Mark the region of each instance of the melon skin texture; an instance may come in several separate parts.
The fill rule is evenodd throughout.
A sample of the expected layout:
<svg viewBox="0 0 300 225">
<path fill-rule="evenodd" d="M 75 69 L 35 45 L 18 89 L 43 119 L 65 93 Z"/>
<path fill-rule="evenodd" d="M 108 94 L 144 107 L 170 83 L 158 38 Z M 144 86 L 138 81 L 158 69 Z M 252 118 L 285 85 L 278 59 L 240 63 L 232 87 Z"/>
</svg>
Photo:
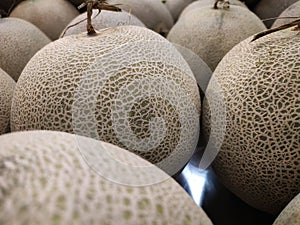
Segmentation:
<svg viewBox="0 0 300 225">
<path fill-rule="evenodd" d="M 44 0 L 36 0 L 32 1 L 23 1 L 14 8 L 10 14 L 10 17 L 15 17 L 26 20 L 26 21 L 30 22 L 38 27 L 52 40 L 58 39 L 62 31 L 69 22 L 79 14 L 78 10 L 69 2 L 65 0 L 50 0 L 52 1 Z"/>
<path fill-rule="evenodd" d="M 294 3 L 287 8 L 278 16 L 279 18 L 275 20 L 273 24 L 272 23 L 272 28 L 280 26 L 286 24 L 295 20 L 296 20 L 296 17 L 299 17 L 300 11 L 300 1 L 298 1 Z M 283 18 L 285 17 L 295 17 L 293 18 Z"/>
<path fill-rule="evenodd" d="M 169 31 L 174 24 L 173 18 L 171 14 L 164 4 L 159 0 L 138 0 L 140 1 L 132 0 L 122 0 L 122 4 L 117 6 L 121 9 L 131 13 L 141 20 L 146 26 L 148 28 L 156 32 L 166 36 Z M 108 0 L 109 3 L 114 4 L 120 4 L 120 0 Z"/>
<path fill-rule="evenodd" d="M 9 131 L 10 119 L 10 111 L 14 88 L 16 83 L 7 73 L 0 68 L 0 135 L 5 133 Z"/>
<path fill-rule="evenodd" d="M 299 225 L 300 223 L 300 194 L 297 194 L 292 200 L 283 210 L 276 219 L 273 224 L 274 225 Z"/>
<path fill-rule="evenodd" d="M 137 164 L 141 167 L 148 167 L 152 165 L 139 157 L 125 150 L 113 145 L 88 138 L 60 132 L 48 131 L 29 131 L 12 133 L 0 136 L 0 169 L 0 221 L 1 225 L 53 224 L 58 225 L 70 224 L 75 225 L 113 225 L 117 224 L 132 225 L 172 224 L 177 225 L 187 224 L 192 225 L 212 225 L 210 220 L 201 208 L 195 204 L 182 187 L 155 166 L 150 173 L 143 173 L 141 169 L 134 168 Z M 106 164 L 108 173 L 118 170 L 120 176 L 126 176 L 130 179 L 146 183 L 159 174 L 169 178 L 157 183 L 143 186 L 131 186 L 111 181 L 91 168 L 83 157 L 88 151 L 95 153 L 99 160 L 97 164 Z M 127 170 L 121 170 L 109 161 L 100 160 L 107 150 L 113 151 L 123 162 L 128 164 Z M 82 149 L 78 143 L 83 145 L 87 147 Z"/>
<path fill-rule="evenodd" d="M 32 56 L 39 50 L 46 45 L 52 41 L 42 32 L 42 31 L 32 24 L 27 21 L 16 18 L 0 18 L 0 41 L 1 45 L 0 52 L 0 67 L 7 73 L 16 81 L 17 81 L 23 69 Z"/>
<path fill-rule="evenodd" d="M 84 34 L 66 36 L 46 46 L 33 57 L 24 69 L 16 87 L 12 103 L 11 124 L 11 129 L 15 131 L 40 129 L 65 131 L 99 139 L 133 151 L 161 168 L 169 174 L 175 174 L 186 164 L 196 147 L 199 136 L 200 97 L 196 81 L 188 65 L 173 45 L 160 35 L 146 28 L 135 26 L 119 26 L 112 28 L 104 29 L 95 36 L 88 36 Z"/>
<path fill-rule="evenodd" d="M 131 14 L 125 11 L 119 12 L 115 12 L 104 10 L 101 11 L 101 12 L 96 18 L 92 19 L 92 22 L 93 27 L 97 30 L 99 30 L 105 28 L 118 26 L 125 25 L 132 25 L 145 27 L 145 26 L 138 18 Z M 76 25 L 77 26 L 68 27 L 75 24 L 83 20 L 87 17 L 86 13 L 82 13 L 73 19 L 66 27 L 63 31 L 60 37 L 79 33 L 86 32 L 86 22 L 82 22 Z M 98 13 L 98 10 L 93 10 L 93 13 L 92 18 Z"/>
<path fill-rule="evenodd" d="M 216 80 L 224 96 L 223 100 L 215 99 L 216 104 L 221 101 L 226 108 L 226 130 L 223 142 L 218 142 L 220 133 L 215 132 L 210 134 L 210 128 L 211 124 L 209 106 L 205 100 L 203 104 L 203 132 L 206 137 L 212 135 L 216 141 L 215 146 L 221 146 L 219 153 L 213 163 L 213 168 L 226 187 L 250 205 L 258 209 L 277 215 L 283 208 L 300 190 L 300 148 L 299 144 L 300 114 L 300 97 L 299 93 L 300 87 L 300 66 L 299 62 L 300 56 L 299 51 L 300 37 L 299 32 L 288 29 L 267 35 L 253 42 L 251 37 L 243 41 L 232 49 L 222 60 L 214 72 L 212 78 Z M 206 94 L 214 93 L 216 87 L 209 82 Z M 212 103 L 214 98 L 210 97 Z"/>
<path fill-rule="evenodd" d="M 191 50 L 197 54 L 200 58 L 204 60 L 211 69 L 213 71 L 222 58 L 230 49 L 241 41 L 250 36 L 265 29 L 264 24 L 260 21 L 258 17 L 247 9 L 242 7 L 231 5 L 229 9 L 214 9 L 210 6 L 196 8 L 192 10 L 184 16 L 180 17 L 176 24 L 171 29 L 167 37 L 169 41 L 176 43 Z"/>
</svg>

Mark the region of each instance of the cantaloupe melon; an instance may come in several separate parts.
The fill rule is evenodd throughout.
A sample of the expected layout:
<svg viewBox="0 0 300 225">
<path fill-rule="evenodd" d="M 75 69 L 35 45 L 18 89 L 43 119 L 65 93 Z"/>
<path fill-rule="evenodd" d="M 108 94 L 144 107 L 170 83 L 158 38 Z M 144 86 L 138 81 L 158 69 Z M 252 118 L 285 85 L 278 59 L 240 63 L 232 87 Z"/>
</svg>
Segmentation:
<svg viewBox="0 0 300 225">
<path fill-rule="evenodd" d="M 292 200 L 284 209 L 279 215 L 274 222 L 273 225 L 299 225 L 300 223 L 300 194 L 297 194 Z"/>
<path fill-rule="evenodd" d="M 145 25 L 135 16 L 125 11 L 120 12 L 116 12 L 104 10 L 102 10 L 100 14 L 95 18 L 93 17 L 97 15 L 98 11 L 99 10 L 93 10 L 92 21 L 93 27 L 98 30 L 105 28 L 118 26 L 125 25 L 132 25 L 145 27 Z M 63 31 L 61 36 L 68 36 L 68 35 L 81 33 L 86 31 L 86 22 L 82 22 L 80 23 L 79 22 L 83 20 L 87 17 L 86 13 L 82 13 L 73 19 L 66 27 Z M 79 23 L 75 26 L 71 26 L 77 23 Z"/>
<path fill-rule="evenodd" d="M 215 0 L 198 0 L 191 3 L 186 7 L 183 9 L 180 15 L 180 17 L 185 15 L 189 13 L 189 11 L 199 7 L 204 7 L 208 6 L 213 7 L 215 2 Z M 229 4 L 243 7 L 247 8 L 247 6 L 242 2 L 238 0 L 229 0 Z M 227 4 L 227 2 L 219 2 L 219 6 L 220 4 L 222 8 L 222 4 Z"/>
<path fill-rule="evenodd" d="M 24 67 L 33 55 L 40 49 L 51 41 L 42 31 L 32 24 L 24 20 L 16 18 L 0 18 L 0 41 L 1 45 L 0 52 L 0 67 L 7 73 L 16 81 L 17 81 Z"/>
<path fill-rule="evenodd" d="M 60 132 L 48 131 L 28 131 L 8 134 L 0 136 L 0 225 L 26 225 L 30 224 L 59 225 L 71 224 L 76 225 L 141 225 L 165 224 L 180 225 L 212 225 L 210 220 L 202 209 L 196 205 L 184 190 L 175 181 L 160 170 L 141 158 L 125 150 L 113 145 L 88 138 Z M 106 156 L 108 151 L 112 152 L 117 156 L 117 160 Z M 111 173 L 119 176 L 116 180 L 111 181 L 109 177 Z M 88 156 L 98 160 L 91 165 L 87 158 Z M 156 183 L 152 180 L 160 176 L 164 179 Z M 105 171 L 96 170 L 97 165 L 105 167 Z M 124 179 L 130 183 L 122 183 Z M 117 180 L 122 177 L 122 182 Z M 144 168 L 148 168 L 147 173 Z"/>
<path fill-rule="evenodd" d="M 297 1 L 284 10 L 278 17 L 274 22 L 272 25 L 272 28 L 280 26 L 284 24 L 286 24 L 293 21 L 293 20 L 297 20 L 295 19 L 300 16 L 300 1 Z M 292 18 L 293 17 L 295 18 Z"/>
<path fill-rule="evenodd" d="M 158 166 L 170 174 L 174 174 L 178 171 L 187 163 L 197 144 L 199 131 L 200 98 L 197 83 L 188 65 L 173 45 L 160 35 L 147 28 L 136 26 L 118 26 L 118 27 L 103 29 L 96 36 L 87 36 L 86 33 L 67 36 L 47 45 L 32 58 L 23 71 L 15 90 L 12 106 L 11 128 L 15 131 L 22 130 L 43 129 L 73 132 L 92 137 L 132 150 Z"/>
<path fill-rule="evenodd" d="M 23 1 L 16 6 L 10 14 L 10 17 L 15 17 L 23 19 L 35 25 L 39 28 L 52 40 L 58 39 L 62 31 L 69 22 L 79 14 L 78 10 L 69 2 L 65 0 L 36 0 L 32 1 Z"/>
<path fill-rule="evenodd" d="M 216 141 L 215 145 L 220 147 L 219 152 L 213 164 L 214 170 L 226 187 L 250 205 L 261 210 L 274 214 L 279 213 L 283 208 L 294 196 L 300 192 L 300 112 L 300 51 L 300 37 L 299 32 L 292 29 L 286 29 L 262 37 L 252 42 L 252 37 L 243 41 L 232 49 L 222 60 L 214 72 L 212 78 L 215 79 L 224 96 L 222 104 L 218 103 L 219 99 L 210 97 L 211 101 L 226 107 L 226 128 L 223 142 L 218 142 L 221 132 L 210 133 L 211 122 L 208 103 L 204 101 L 203 114 L 203 132 L 207 137 L 210 135 L 214 136 Z M 206 93 L 214 92 L 216 86 L 209 84 Z"/>
<path fill-rule="evenodd" d="M 171 29 L 167 37 L 169 41 L 176 43 L 191 50 L 197 54 L 200 58 L 204 60 L 211 69 L 214 70 L 218 63 L 222 58 L 232 47 L 251 35 L 266 29 L 264 25 L 256 15 L 249 10 L 243 7 L 232 5 L 227 9 L 221 8 L 217 9 L 213 9 L 212 6 L 199 7 L 192 10 L 184 16 L 180 17 L 176 24 Z"/>
<path fill-rule="evenodd" d="M 9 131 L 10 118 L 10 114 L 11 102 L 15 85 L 16 82 L 4 71 L 0 68 L 0 135 Z"/>
<path fill-rule="evenodd" d="M 260 0 L 256 5 L 253 10 L 255 14 L 259 16 L 261 19 L 265 20 L 264 22 L 265 24 L 268 28 L 271 27 L 275 19 L 272 19 L 272 18 L 278 17 L 284 10 L 292 4 L 298 1 L 299 0 Z M 270 19 L 272 20 L 266 20 L 269 19 Z"/>
<path fill-rule="evenodd" d="M 164 4 L 159 0 L 122 0 L 122 3 L 118 0 L 108 0 L 109 3 L 114 4 L 122 4 L 117 6 L 126 11 L 131 13 L 141 20 L 148 28 L 153 30 L 161 34 L 166 35 L 174 24 L 173 18 L 171 14 Z"/>
</svg>

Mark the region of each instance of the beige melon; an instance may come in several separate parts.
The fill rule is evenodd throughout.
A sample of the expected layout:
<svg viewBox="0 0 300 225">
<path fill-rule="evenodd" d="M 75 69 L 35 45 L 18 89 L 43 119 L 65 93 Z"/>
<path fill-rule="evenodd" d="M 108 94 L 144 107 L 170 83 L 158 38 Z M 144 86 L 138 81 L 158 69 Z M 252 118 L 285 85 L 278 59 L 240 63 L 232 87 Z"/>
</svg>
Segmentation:
<svg viewBox="0 0 300 225">
<path fill-rule="evenodd" d="M 148 28 L 153 30 L 161 34 L 166 35 L 169 31 L 173 25 L 173 19 L 171 14 L 164 4 L 159 0 L 122 0 L 121 5 L 117 6 L 124 10 L 131 13 L 141 20 L 147 27 Z M 120 0 L 108 0 L 109 3 L 114 4 L 120 4 Z"/>
<path fill-rule="evenodd" d="M 300 194 L 297 194 L 292 200 L 284 209 L 279 215 L 274 222 L 273 225 L 299 225 L 300 223 Z"/>
<path fill-rule="evenodd" d="M 198 1 L 194 1 L 188 5 L 188 6 L 184 8 L 180 15 L 180 17 L 185 15 L 189 13 L 189 11 L 199 7 L 204 7 L 208 6 L 213 7 L 215 3 L 215 0 L 196 0 Z M 229 4 L 243 7 L 247 8 L 247 6 L 242 2 L 238 0 L 229 0 Z M 219 2 L 219 6 L 222 6 L 222 4 L 228 4 L 225 2 Z"/>
<path fill-rule="evenodd" d="M 254 8 L 253 10 L 255 14 L 259 16 L 261 19 L 265 20 L 264 23 L 268 28 L 271 27 L 275 19 L 287 8 L 294 3 L 298 1 L 299 0 L 260 0 Z M 266 20 L 267 19 L 272 19 L 270 20 Z"/>
<path fill-rule="evenodd" d="M 176 43 L 195 52 L 200 58 L 204 60 L 213 71 L 222 58 L 232 47 L 251 35 L 265 29 L 264 24 L 260 21 L 258 17 L 249 10 L 243 7 L 231 5 L 228 9 L 221 8 L 217 9 L 214 9 L 210 6 L 204 7 L 199 7 L 192 10 L 187 14 L 179 19 L 169 32 L 167 39 L 172 42 Z"/>
<path fill-rule="evenodd" d="M 113 145 L 88 138 L 60 132 L 48 131 L 28 131 L 8 134 L 0 136 L 0 163 L 1 167 L 0 180 L 0 225 L 26 225 L 30 224 L 59 225 L 71 224 L 76 225 L 141 225 L 165 224 L 180 225 L 184 224 L 191 225 L 212 225 L 210 220 L 202 209 L 195 204 L 182 187 L 159 169 L 137 156 L 125 150 Z M 107 156 L 108 150 L 117 156 L 117 161 Z M 153 183 L 153 179 L 159 176 L 164 179 L 159 182 Z M 91 164 L 88 157 L 98 160 Z M 118 177 L 111 178 L 105 176 L 114 174 Z M 122 176 L 126 181 L 118 181 Z M 102 172 L 97 166 L 101 164 Z"/>
<path fill-rule="evenodd" d="M 10 111 L 12 98 L 15 85 L 16 82 L 4 71 L 0 68 L 0 135 L 5 133 L 9 131 L 10 117 Z"/>
<path fill-rule="evenodd" d="M 14 8 L 10 14 L 10 17 L 15 17 L 23 19 L 30 22 L 38 27 L 52 40 L 58 39 L 62 31 L 69 22 L 79 14 L 76 8 L 69 2 L 65 0 L 35 0 L 33 1 L 23 1 Z"/>
<path fill-rule="evenodd" d="M 95 18 L 93 17 L 97 15 L 98 11 L 99 10 L 93 10 L 92 21 L 93 27 L 98 30 L 105 28 L 118 26 L 123 25 L 132 25 L 145 27 L 145 26 L 138 18 L 131 14 L 125 11 L 119 12 L 115 12 L 104 10 L 102 10 L 100 14 Z M 86 22 L 77 23 L 83 20 L 87 17 L 86 13 L 82 13 L 72 20 L 66 27 L 63 31 L 61 36 L 67 36 L 72 34 L 76 34 L 87 31 L 86 30 Z M 76 26 L 71 26 L 75 24 L 77 24 Z"/>
<path fill-rule="evenodd" d="M 299 143 L 300 137 L 300 97 L 299 93 L 300 87 L 300 38 L 299 31 L 287 29 L 264 36 L 252 42 L 252 36 L 237 45 L 223 58 L 214 72 L 212 78 L 219 87 L 209 83 L 206 93 L 211 102 L 226 110 L 226 129 L 223 134 L 219 131 L 210 134 L 210 128 L 213 121 L 210 120 L 210 106 L 204 100 L 203 115 L 203 132 L 206 137 L 213 136 L 216 141 L 215 146 L 219 152 L 213 164 L 214 170 L 225 186 L 247 203 L 256 208 L 277 215 L 293 197 L 300 192 L 300 147 Z M 223 100 L 215 98 L 213 93 L 218 89 L 223 93 Z M 225 138 L 219 142 L 221 134 Z"/>
<path fill-rule="evenodd" d="M 46 46 L 33 57 L 24 69 L 16 87 L 12 105 L 11 127 L 13 131 L 38 129 L 57 130 L 80 134 L 112 143 L 135 152 L 161 168 L 170 174 L 175 174 L 185 165 L 191 156 L 197 144 L 199 131 L 200 98 L 196 81 L 188 65 L 173 45 L 160 35 L 147 28 L 136 26 L 119 26 L 112 28 L 102 29 L 96 36 L 88 36 L 84 34 L 66 36 Z"/>
<path fill-rule="evenodd" d="M 165 4 L 167 8 L 170 12 L 175 22 L 177 20 L 179 16 L 183 9 L 189 5 L 191 3 L 195 1 L 196 0 L 167 0 Z"/>
<path fill-rule="evenodd" d="M 284 24 L 286 24 L 295 20 L 300 16 L 300 1 L 298 1 L 294 3 L 287 8 L 278 16 L 279 18 L 275 20 L 273 24 L 272 23 L 272 28 L 280 26 Z M 289 17 L 295 17 L 293 18 L 287 18 Z"/>
<path fill-rule="evenodd" d="M 16 18 L 0 18 L 0 41 L 1 45 L 0 52 L 0 67 L 7 73 L 16 81 L 20 75 L 24 67 L 33 55 L 40 49 L 47 44 L 51 42 L 50 40 L 42 31 L 32 24 L 26 21 Z"/>
</svg>

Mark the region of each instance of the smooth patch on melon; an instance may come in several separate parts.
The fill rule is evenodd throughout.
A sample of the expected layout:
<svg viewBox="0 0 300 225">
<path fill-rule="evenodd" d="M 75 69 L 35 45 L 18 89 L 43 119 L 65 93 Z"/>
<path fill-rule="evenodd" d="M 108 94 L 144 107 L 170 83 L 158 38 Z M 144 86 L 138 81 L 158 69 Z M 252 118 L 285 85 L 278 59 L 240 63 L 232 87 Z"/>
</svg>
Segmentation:
<svg viewBox="0 0 300 225">
<path fill-rule="evenodd" d="M 23 69 L 27 63 L 36 52 L 50 42 L 50 40 L 42 31 L 32 24 L 24 20 L 16 18 L 12 18 L 0 18 L 0 41 L 1 45 L 0 52 L 0 67 L 7 73 L 16 81 L 17 81 Z"/>
<path fill-rule="evenodd" d="M 0 68 L 0 135 L 7 132 L 9 130 L 10 118 L 10 111 L 14 88 L 16 83 L 7 73 Z"/>
<path fill-rule="evenodd" d="M 225 137 L 222 142 L 218 142 L 221 132 L 210 133 L 211 124 L 210 115 L 210 106 L 204 100 L 203 117 L 203 131 L 206 137 L 212 136 L 217 140 L 215 145 L 220 146 L 219 153 L 213 163 L 214 170 L 225 186 L 247 203 L 256 208 L 274 214 L 279 213 L 283 208 L 294 196 L 300 192 L 300 147 L 299 143 L 300 137 L 300 51 L 300 33 L 291 29 L 287 29 L 264 36 L 252 42 L 252 37 L 243 41 L 232 49 L 222 60 L 214 72 L 212 78 L 216 81 L 217 87 L 209 83 L 206 94 L 212 93 L 219 88 L 223 94 L 223 100 L 210 96 L 211 101 L 219 104 L 219 108 L 226 108 L 226 124 Z"/>
<path fill-rule="evenodd" d="M 25 132 L 16 132 L 0 136 L 0 225 L 26 225 L 30 224 L 59 225 L 140 225 L 166 224 L 179 225 L 212 225 L 210 220 L 202 209 L 195 204 L 182 187 L 165 173 L 141 158 L 125 150 L 113 145 L 85 137 L 60 132 L 48 131 L 29 131 Z M 116 182 L 121 177 L 142 186 L 134 186 L 129 183 Z M 117 179 L 112 181 L 104 175 L 116 172 Z M 113 158 L 106 157 L 108 151 L 118 156 L 118 164 Z M 86 160 L 86 156 L 98 159 L 91 168 L 90 161 Z M 153 179 L 160 176 L 165 179 L 153 184 Z M 98 165 L 106 169 L 101 171 L 94 169 Z M 146 172 L 144 168 L 153 168 Z"/>
<path fill-rule="evenodd" d="M 280 26 L 286 24 L 295 20 L 300 16 L 300 1 L 297 1 L 288 7 L 283 11 L 282 12 L 274 22 L 272 25 L 272 28 Z"/>
<path fill-rule="evenodd" d="M 135 26 L 119 26 L 112 28 L 102 29 L 96 36 L 88 36 L 84 33 L 77 35 L 66 36 L 46 46 L 33 57 L 24 69 L 16 87 L 12 105 L 11 127 L 13 131 L 40 129 L 65 131 L 96 138 L 131 150 L 158 166 L 170 174 L 175 174 L 186 164 L 196 147 L 199 135 L 200 98 L 196 80 L 190 68 L 183 58 L 173 45 L 160 35 L 147 28 Z"/>
</svg>

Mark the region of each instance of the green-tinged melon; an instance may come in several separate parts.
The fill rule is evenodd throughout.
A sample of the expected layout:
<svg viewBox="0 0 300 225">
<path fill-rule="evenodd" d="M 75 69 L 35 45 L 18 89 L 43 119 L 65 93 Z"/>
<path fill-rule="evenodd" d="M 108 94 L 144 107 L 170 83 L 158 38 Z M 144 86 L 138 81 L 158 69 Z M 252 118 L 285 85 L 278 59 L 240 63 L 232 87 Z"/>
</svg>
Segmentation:
<svg viewBox="0 0 300 225">
<path fill-rule="evenodd" d="M 10 117 L 10 111 L 12 98 L 15 85 L 16 82 L 4 71 L 0 68 L 0 135 L 9 131 Z"/>
<path fill-rule="evenodd" d="M 174 174 L 182 168 L 191 156 L 197 144 L 199 131 L 200 98 L 196 80 L 187 63 L 173 45 L 160 35 L 147 28 L 136 26 L 119 26 L 112 28 L 102 29 L 95 37 L 84 34 L 66 36 L 46 46 L 33 57 L 24 69 L 16 87 L 12 105 L 11 129 L 15 131 L 38 129 L 57 130 L 80 134 L 112 143 L 135 152 L 151 162 L 155 163 L 169 174 Z"/>
<path fill-rule="evenodd" d="M 184 16 L 180 17 L 176 24 L 171 29 L 167 37 L 169 41 L 176 43 L 195 52 L 200 58 L 204 60 L 213 71 L 222 58 L 232 47 L 251 35 L 252 35 L 265 29 L 264 24 L 260 21 L 258 17 L 249 10 L 243 7 L 232 5 L 227 9 L 224 8 L 214 9 L 210 6 L 202 7 L 198 7 L 192 10 Z"/>
<path fill-rule="evenodd" d="M 120 12 L 116 12 L 104 10 L 102 10 L 100 14 L 95 18 L 93 17 L 97 15 L 98 11 L 99 10 L 93 10 L 92 23 L 94 28 L 98 30 L 105 28 L 118 26 L 125 25 L 132 25 L 145 27 L 145 25 L 135 16 L 125 11 Z M 73 19 L 66 27 L 63 31 L 61 36 L 68 36 L 68 35 L 81 33 L 86 31 L 86 22 L 84 22 L 78 23 L 83 20 L 87 17 L 86 13 L 82 13 Z"/>
<path fill-rule="evenodd" d="M 226 130 L 210 133 L 211 124 L 215 121 L 210 121 L 210 108 L 206 101 L 204 102 L 203 115 L 203 132 L 207 137 L 211 136 L 216 141 L 215 146 L 219 152 L 213 164 L 214 170 L 225 186 L 247 203 L 256 208 L 277 215 L 293 197 L 300 192 L 300 65 L 300 32 L 292 29 L 286 29 L 262 37 L 252 42 L 250 37 L 233 48 L 222 60 L 214 72 L 212 77 L 217 85 L 209 83 L 206 93 L 212 103 L 216 104 L 215 108 L 223 108 L 226 113 Z M 223 93 L 223 99 L 215 98 L 213 93 L 218 90 Z M 219 139 L 224 134 L 224 140 Z"/>
<path fill-rule="evenodd" d="M 166 35 L 172 27 L 174 22 L 171 14 L 164 4 L 159 0 L 122 0 L 122 3 L 118 0 L 108 0 L 109 3 L 114 4 L 121 4 L 117 6 L 126 11 L 131 13 L 141 20 L 148 28 L 157 32 L 161 34 Z"/>
<path fill-rule="evenodd" d="M 274 225 L 299 225 L 300 223 L 300 194 L 299 194 L 295 196 L 291 201 L 283 210 L 276 219 L 273 224 Z"/>
<path fill-rule="evenodd" d="M 23 19 L 30 22 L 35 25 L 39 28 L 52 40 L 58 39 L 62 31 L 69 22 L 79 14 L 78 10 L 69 2 L 65 0 L 37 0 L 31 1 L 33 0 L 27 0 L 20 3 L 14 8 L 10 14 L 10 17 L 15 17 Z"/>
<path fill-rule="evenodd" d="M 285 9 L 278 17 L 274 22 L 272 25 L 272 28 L 280 26 L 286 24 L 295 20 L 299 17 L 300 19 L 300 1 L 297 1 Z"/>
<path fill-rule="evenodd" d="M 298 1 L 299 0 L 260 0 L 256 5 L 253 10 L 255 14 L 259 16 L 264 22 L 265 24 L 268 28 L 271 27 L 275 19 L 287 8 L 294 3 Z"/>
<path fill-rule="evenodd" d="M 198 207 L 179 184 L 162 171 L 134 154 L 116 146 L 89 138 L 61 132 L 47 131 L 29 131 L 6 134 L 0 137 L 0 225 L 26 225 L 30 224 L 59 225 L 114 225 L 118 224 L 127 225 L 151 225 L 155 224 L 190 225 L 212 225 L 210 220 L 202 209 Z"/>
<path fill-rule="evenodd" d="M 17 81 L 23 69 L 32 56 L 40 49 L 47 44 L 50 43 L 50 39 L 39 29 L 35 26 L 27 21 L 16 18 L 0 18 L 0 41 L 1 45 L 0 52 L 0 67 L 7 73 L 16 81 Z"/>
</svg>

